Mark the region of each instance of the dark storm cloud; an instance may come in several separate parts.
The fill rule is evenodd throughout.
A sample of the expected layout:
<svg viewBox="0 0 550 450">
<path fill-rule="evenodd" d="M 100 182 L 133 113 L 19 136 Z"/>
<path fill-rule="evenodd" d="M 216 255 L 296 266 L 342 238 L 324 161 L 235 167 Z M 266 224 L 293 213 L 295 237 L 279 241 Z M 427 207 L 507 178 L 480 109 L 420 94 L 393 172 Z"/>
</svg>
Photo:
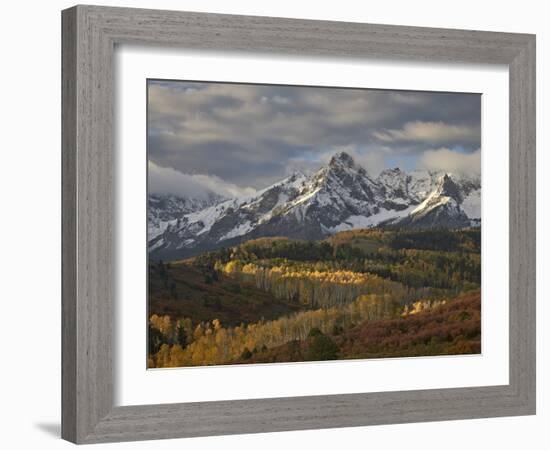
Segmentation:
<svg viewBox="0 0 550 450">
<path fill-rule="evenodd" d="M 240 186 L 260 188 L 282 177 L 293 167 L 314 168 L 325 162 L 335 151 L 344 149 L 350 152 L 374 174 L 401 156 L 419 166 L 430 166 L 430 157 L 438 152 L 434 164 L 442 160 L 441 155 L 451 153 L 450 160 L 461 161 L 461 155 L 475 154 L 480 147 L 480 94 L 437 93 L 254 85 L 158 81 L 150 81 L 148 89 L 148 148 L 150 161 L 161 167 L 170 167 L 185 174 L 210 175 Z"/>
</svg>

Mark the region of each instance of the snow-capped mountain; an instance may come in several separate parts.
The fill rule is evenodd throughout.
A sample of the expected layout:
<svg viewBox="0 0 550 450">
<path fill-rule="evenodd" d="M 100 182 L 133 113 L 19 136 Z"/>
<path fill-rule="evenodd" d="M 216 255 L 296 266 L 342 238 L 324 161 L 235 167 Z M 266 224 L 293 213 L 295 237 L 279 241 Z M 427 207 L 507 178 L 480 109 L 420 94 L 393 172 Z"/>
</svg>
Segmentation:
<svg viewBox="0 0 550 450">
<path fill-rule="evenodd" d="M 435 190 L 405 217 L 392 221 L 391 224 L 397 226 L 417 229 L 436 228 L 462 228 L 470 226 L 471 222 L 470 219 L 460 207 L 463 201 L 463 192 L 458 185 L 448 174 L 443 174 L 437 181 Z"/>
<path fill-rule="evenodd" d="M 402 205 L 406 206 L 410 204 L 411 197 L 410 186 L 410 177 L 405 172 L 398 168 L 391 169 L 387 169 L 381 172 L 377 180 L 381 187 L 388 203 L 389 209 L 393 205 L 394 209 L 398 209 Z"/>
<path fill-rule="evenodd" d="M 155 234 L 149 237 L 149 250 L 153 257 L 166 258 L 182 257 L 223 246 L 229 246 L 249 239 L 266 236 L 283 236 L 300 239 L 320 239 L 339 231 L 377 226 L 424 228 L 444 227 L 459 228 L 469 226 L 473 220 L 480 219 L 480 178 L 417 170 L 408 174 L 398 168 L 385 170 L 377 178 L 373 178 L 344 151 L 333 156 L 329 164 L 309 176 L 297 172 L 281 181 L 246 198 L 237 198 L 219 202 L 213 202 L 210 206 L 183 213 L 168 214 Z M 159 211 L 154 214 L 155 219 L 163 213 Z"/>
<path fill-rule="evenodd" d="M 149 241 L 160 234 L 170 225 L 176 224 L 178 218 L 182 217 L 183 215 L 198 211 L 224 200 L 226 199 L 214 193 L 210 193 L 204 198 L 185 198 L 174 195 L 166 195 L 152 194 L 148 196 L 148 230 L 147 232 Z"/>
</svg>

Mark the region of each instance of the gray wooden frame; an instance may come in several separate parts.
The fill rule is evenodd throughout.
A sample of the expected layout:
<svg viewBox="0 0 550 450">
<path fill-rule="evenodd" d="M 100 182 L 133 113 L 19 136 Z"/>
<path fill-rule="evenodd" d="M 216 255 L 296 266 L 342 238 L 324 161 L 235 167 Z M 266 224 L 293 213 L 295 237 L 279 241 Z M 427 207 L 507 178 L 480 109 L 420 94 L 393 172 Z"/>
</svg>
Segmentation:
<svg viewBox="0 0 550 450">
<path fill-rule="evenodd" d="M 62 12 L 62 172 L 63 176 L 62 317 L 62 438 L 78 443 L 86 443 L 263 432 L 534 414 L 535 404 L 535 39 L 533 35 L 257 17 L 87 6 L 76 6 Z M 112 356 L 114 299 L 113 226 L 113 158 L 113 55 L 115 44 L 137 44 L 168 47 L 337 57 L 403 59 L 420 61 L 504 64 L 509 68 L 510 94 L 510 325 L 510 379 L 508 385 L 498 386 L 212 402 L 114 407 Z"/>
</svg>

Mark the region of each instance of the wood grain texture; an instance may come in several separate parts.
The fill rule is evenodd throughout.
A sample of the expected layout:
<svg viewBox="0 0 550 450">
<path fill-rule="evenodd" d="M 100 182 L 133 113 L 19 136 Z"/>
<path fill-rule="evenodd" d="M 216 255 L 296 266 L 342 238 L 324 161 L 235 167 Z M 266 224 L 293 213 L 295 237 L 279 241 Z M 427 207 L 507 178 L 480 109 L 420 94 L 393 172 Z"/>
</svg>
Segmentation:
<svg viewBox="0 0 550 450">
<path fill-rule="evenodd" d="M 76 341 L 76 310 L 77 306 L 76 275 L 77 258 L 76 253 L 76 146 L 76 63 L 77 59 L 76 48 L 76 10 L 72 9 L 63 14 L 62 21 L 62 137 L 62 293 L 62 436 L 72 441 L 76 441 L 76 362 L 77 358 Z"/>
<path fill-rule="evenodd" d="M 64 99 L 63 134 L 67 137 L 63 141 L 63 216 L 68 226 L 63 231 L 63 281 L 67 288 L 62 293 L 63 315 L 63 401 L 72 406 L 62 416 L 62 437 L 79 442 L 92 433 L 97 423 L 111 411 L 113 403 L 112 343 L 113 267 L 112 240 L 113 233 L 112 174 L 113 169 L 112 124 L 112 44 L 108 36 L 96 27 L 84 8 L 73 8 L 63 15 L 63 81 L 67 95 Z"/>
<path fill-rule="evenodd" d="M 536 143 L 535 42 L 533 38 L 520 52 L 509 65 L 510 79 L 510 145 L 509 166 L 510 170 L 509 201 L 510 216 L 509 227 L 510 264 L 509 268 L 510 316 L 510 384 L 516 388 L 520 398 L 535 409 L 536 379 L 536 311 L 536 168 Z"/>
<path fill-rule="evenodd" d="M 535 413 L 535 39 L 533 35 L 381 25 L 86 6 L 78 6 L 63 12 L 62 78 L 63 106 L 62 170 L 63 174 L 63 297 L 62 301 L 63 391 L 62 437 L 73 442 L 85 443 L 246 433 L 529 414 Z M 112 251 L 114 235 L 114 195 L 113 162 L 115 158 L 113 112 L 113 54 L 115 44 L 141 44 L 179 47 L 204 51 L 259 52 L 272 54 L 340 58 L 375 58 L 453 63 L 507 64 L 510 72 L 510 383 L 504 386 L 213 402 L 113 407 L 113 366 L 114 256 Z"/>
</svg>

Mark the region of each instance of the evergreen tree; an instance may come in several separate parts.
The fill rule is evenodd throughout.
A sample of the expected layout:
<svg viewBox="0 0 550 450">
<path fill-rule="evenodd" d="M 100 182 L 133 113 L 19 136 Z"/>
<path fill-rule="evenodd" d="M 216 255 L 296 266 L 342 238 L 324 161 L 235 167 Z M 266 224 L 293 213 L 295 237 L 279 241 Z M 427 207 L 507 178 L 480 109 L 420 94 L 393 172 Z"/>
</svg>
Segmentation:
<svg viewBox="0 0 550 450">
<path fill-rule="evenodd" d="M 314 334 L 314 336 L 309 338 L 308 341 L 307 359 L 313 361 L 333 360 L 337 359 L 339 350 L 338 347 L 330 337 L 323 334 L 319 331 Z"/>
</svg>

